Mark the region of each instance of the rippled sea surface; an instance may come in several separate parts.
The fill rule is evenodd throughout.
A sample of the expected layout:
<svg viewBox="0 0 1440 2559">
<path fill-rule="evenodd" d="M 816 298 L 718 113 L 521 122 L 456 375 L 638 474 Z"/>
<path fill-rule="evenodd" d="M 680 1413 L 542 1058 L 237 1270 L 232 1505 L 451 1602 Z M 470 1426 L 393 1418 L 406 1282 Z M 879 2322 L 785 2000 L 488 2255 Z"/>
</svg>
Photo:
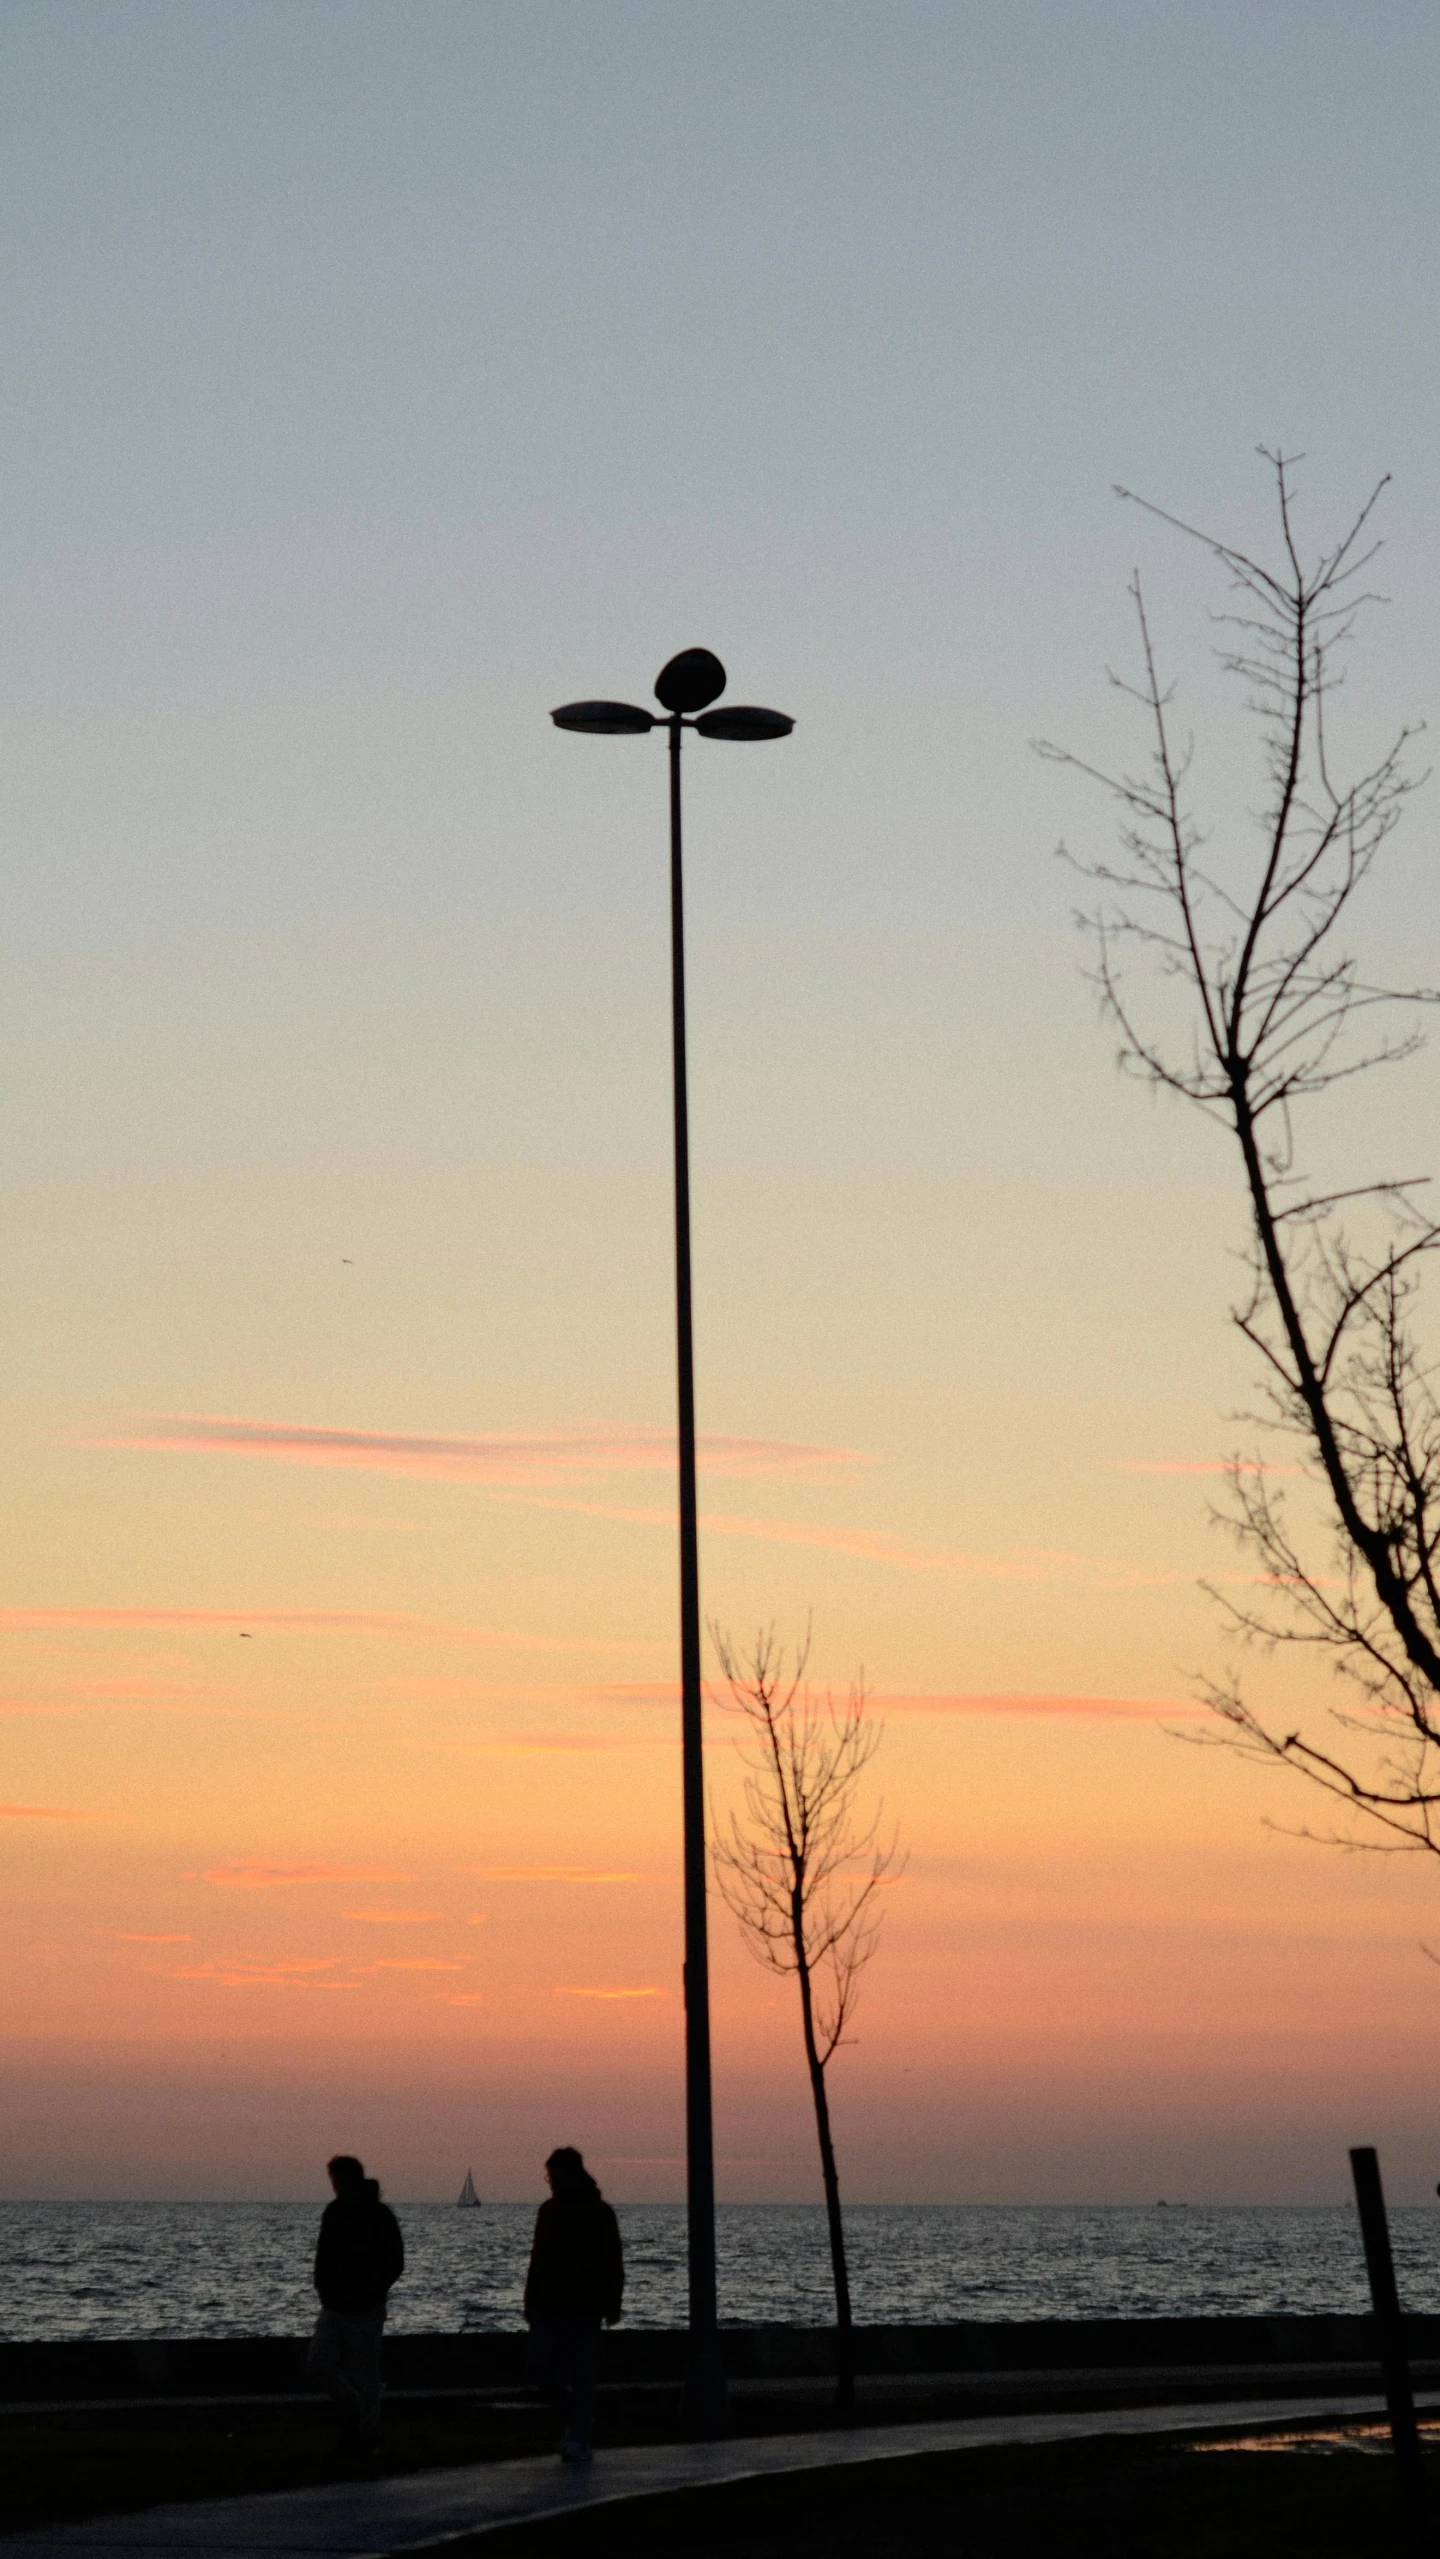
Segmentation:
<svg viewBox="0 0 1440 2559">
<path fill-rule="evenodd" d="M 857 2206 L 846 2215 L 856 2316 L 864 2323 L 932 2323 L 958 2319 L 1364 2310 L 1369 2304 L 1354 2213 L 1347 2208 L 1110 2208 Z M 314 2316 L 310 2269 L 319 2209 L 309 2204 L 0 2204 L 0 2338 L 302 2334 Z M 534 2208 L 504 2203 L 469 2213 L 444 2204 L 398 2205 L 409 2262 L 392 2299 L 392 2326 L 417 2333 L 516 2327 Z M 832 2314 L 824 2221 L 818 2207 L 722 2206 L 719 2216 L 721 2318 L 730 2323 L 824 2324 Z M 679 2207 L 620 2206 L 628 2269 L 626 2321 L 645 2328 L 682 2325 L 685 2315 L 684 2215 Z M 1440 2210 L 1400 2207 L 1390 2216 L 1402 2299 L 1412 2309 L 1440 2310 Z"/>
</svg>

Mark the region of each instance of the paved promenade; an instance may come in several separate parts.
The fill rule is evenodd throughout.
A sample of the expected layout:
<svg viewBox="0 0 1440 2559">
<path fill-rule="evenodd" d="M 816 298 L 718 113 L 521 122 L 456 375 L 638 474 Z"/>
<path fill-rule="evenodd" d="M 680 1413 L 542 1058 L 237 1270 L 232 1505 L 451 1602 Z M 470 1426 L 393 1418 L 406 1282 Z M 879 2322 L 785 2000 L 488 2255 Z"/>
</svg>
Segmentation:
<svg viewBox="0 0 1440 2559">
<path fill-rule="evenodd" d="M 187 2554 L 220 2553 L 234 2559 L 283 2559 L 283 2553 L 323 2554 L 334 2559 L 380 2559 L 591 2507 L 707 2485 L 939 2452 L 1098 2438 L 1218 2431 L 1305 2419 L 1373 2416 L 1383 2412 L 1378 2397 L 1328 2395 L 1119 2410 L 966 2418 L 704 2444 L 605 2450 L 588 2470 L 568 2470 L 552 2457 L 448 2468 L 381 2480 L 343 2482 L 279 2494 L 160 2507 L 0 2540 L 2 2559 L 59 2559 L 63 2553 L 116 2554 L 118 2559 L 187 2559 Z"/>
</svg>

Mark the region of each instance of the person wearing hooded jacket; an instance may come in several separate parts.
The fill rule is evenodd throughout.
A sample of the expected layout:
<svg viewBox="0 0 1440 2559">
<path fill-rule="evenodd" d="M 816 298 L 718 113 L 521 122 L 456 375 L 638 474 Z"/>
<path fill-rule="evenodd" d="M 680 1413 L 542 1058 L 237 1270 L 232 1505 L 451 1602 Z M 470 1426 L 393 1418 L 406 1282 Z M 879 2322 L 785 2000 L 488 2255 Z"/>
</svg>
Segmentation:
<svg viewBox="0 0 1440 2559">
<path fill-rule="evenodd" d="M 367 2177 L 359 2159 L 341 2153 L 327 2163 L 334 2199 L 323 2212 L 314 2268 L 314 2283 L 321 2305 L 310 2348 L 311 2369 L 342 2412 L 347 2435 L 365 2449 L 372 2448 L 378 2433 L 381 2386 L 381 2342 L 390 2288 L 404 2270 L 404 2242 L 394 2213 L 382 2202 L 378 2180 Z"/>
<path fill-rule="evenodd" d="M 613 2325 L 620 2319 L 624 2284 L 623 2254 L 617 2219 L 577 2150 L 566 2145 L 553 2152 L 544 2164 L 552 2195 L 538 2210 L 524 2296 L 524 2316 L 530 2328 L 533 2360 L 539 2385 L 562 2415 L 561 2459 L 571 2464 L 590 2461 L 598 2345 L 601 2325 Z"/>
</svg>

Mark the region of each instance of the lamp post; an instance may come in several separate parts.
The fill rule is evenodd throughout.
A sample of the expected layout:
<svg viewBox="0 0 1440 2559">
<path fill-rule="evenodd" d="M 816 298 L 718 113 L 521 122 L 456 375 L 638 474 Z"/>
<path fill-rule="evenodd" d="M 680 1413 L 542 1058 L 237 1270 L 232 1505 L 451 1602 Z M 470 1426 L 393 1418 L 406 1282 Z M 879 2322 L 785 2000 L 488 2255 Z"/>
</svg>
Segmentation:
<svg viewBox="0 0 1440 2559">
<path fill-rule="evenodd" d="M 666 717 L 627 703 L 595 700 L 567 704 L 550 715 L 558 728 L 602 735 L 637 734 L 659 727 L 668 731 L 678 1414 L 688 2242 L 690 2365 L 686 2389 L 687 2430 L 700 2435 L 716 2435 L 725 2424 L 726 2394 L 718 2342 L 702 1728 L 701 1614 L 699 1593 L 691 1271 L 682 860 L 681 748 L 687 726 L 710 738 L 755 742 L 789 735 L 794 722 L 783 714 L 751 706 L 710 707 L 724 690 L 727 674 L 718 659 L 705 649 L 688 649 L 669 660 L 653 687 Z"/>
</svg>

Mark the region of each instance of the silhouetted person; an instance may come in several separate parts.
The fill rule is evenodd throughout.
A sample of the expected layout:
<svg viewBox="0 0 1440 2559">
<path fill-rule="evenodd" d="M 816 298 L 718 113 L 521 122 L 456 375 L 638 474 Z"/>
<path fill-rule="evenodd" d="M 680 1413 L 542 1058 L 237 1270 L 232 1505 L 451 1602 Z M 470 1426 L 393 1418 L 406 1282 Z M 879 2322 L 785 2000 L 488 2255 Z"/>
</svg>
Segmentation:
<svg viewBox="0 0 1440 2559">
<path fill-rule="evenodd" d="M 552 2197 L 539 2208 L 524 2295 L 524 2314 L 531 2331 L 533 2360 L 540 2387 L 561 2413 L 564 2429 L 559 2456 L 568 2463 L 590 2461 L 598 2343 L 602 2323 L 613 2325 L 620 2318 L 624 2281 L 623 2256 L 617 2219 L 576 2149 L 561 2146 L 544 2163 Z"/>
<path fill-rule="evenodd" d="M 378 2433 L 381 2380 L 381 2344 L 389 2289 L 404 2270 L 404 2245 L 396 2217 L 381 2200 L 378 2181 L 367 2177 L 358 2158 L 339 2154 L 327 2163 L 335 2199 L 323 2210 L 313 2278 L 321 2305 L 310 2349 L 310 2367 L 342 2412 L 347 2437 L 364 2449 L 373 2449 Z"/>
</svg>

